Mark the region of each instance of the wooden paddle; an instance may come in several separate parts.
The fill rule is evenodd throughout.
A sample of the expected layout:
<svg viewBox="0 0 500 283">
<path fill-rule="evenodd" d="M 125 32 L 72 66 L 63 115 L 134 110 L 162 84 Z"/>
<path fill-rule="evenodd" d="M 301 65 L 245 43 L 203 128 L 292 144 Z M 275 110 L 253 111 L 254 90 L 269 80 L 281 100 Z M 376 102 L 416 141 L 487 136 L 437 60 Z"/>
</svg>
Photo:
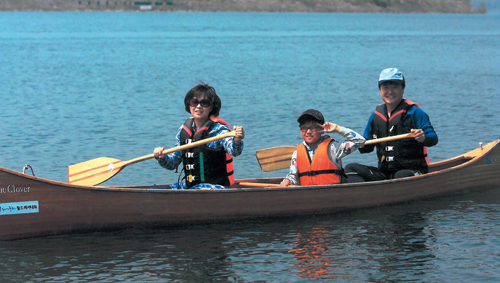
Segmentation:
<svg viewBox="0 0 500 283">
<path fill-rule="evenodd" d="M 247 187 L 280 187 L 280 185 L 278 184 L 267 183 L 249 182 L 241 182 L 238 184 Z"/>
<path fill-rule="evenodd" d="M 126 161 L 122 161 L 117 159 L 106 157 L 102 157 L 69 166 L 68 169 L 68 180 L 70 184 L 89 186 L 93 186 L 101 183 L 111 178 L 128 165 L 154 158 L 154 154 L 151 154 Z M 166 154 L 191 148 L 211 142 L 229 137 L 233 137 L 236 135 L 234 131 L 228 133 L 205 139 L 165 150 L 161 153 Z"/>
<path fill-rule="evenodd" d="M 282 146 L 280 147 L 275 147 L 256 151 L 256 156 L 260 166 L 263 171 L 266 172 L 289 168 L 291 164 L 291 158 L 293 153 L 297 148 L 293 146 Z M 398 140 L 401 139 L 414 137 L 414 133 L 407 133 L 409 134 L 404 134 L 388 137 L 377 139 L 369 140 L 364 143 L 364 145 L 368 145 L 382 142 Z"/>
<path fill-rule="evenodd" d="M 280 184 L 268 183 L 249 182 L 248 182 L 240 182 L 239 185 L 246 187 L 281 187 Z M 298 185 L 290 185 L 286 187 L 295 187 Z"/>
</svg>

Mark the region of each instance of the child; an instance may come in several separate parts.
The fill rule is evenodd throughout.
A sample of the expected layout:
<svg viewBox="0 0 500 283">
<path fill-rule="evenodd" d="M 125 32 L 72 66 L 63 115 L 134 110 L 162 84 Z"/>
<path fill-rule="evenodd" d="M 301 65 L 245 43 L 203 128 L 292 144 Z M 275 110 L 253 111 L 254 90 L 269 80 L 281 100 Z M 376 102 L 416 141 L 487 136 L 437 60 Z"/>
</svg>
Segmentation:
<svg viewBox="0 0 500 283">
<path fill-rule="evenodd" d="M 230 187 L 234 180 L 232 157 L 238 156 L 242 153 L 243 147 L 244 130 L 242 126 L 234 126 L 236 136 L 219 140 L 180 152 L 174 152 L 163 156 L 164 147 L 156 147 L 153 154 L 161 166 L 169 170 L 177 169 L 182 160 L 185 176 L 183 181 L 171 185 L 171 189 L 218 189 Z M 181 145 L 230 132 L 229 126 L 225 121 L 218 117 L 221 106 L 221 101 L 214 88 L 204 83 L 200 83 L 189 91 L 186 95 L 184 101 L 185 110 L 192 115 L 179 129 L 176 137 L 177 141 L 176 146 Z"/>
<path fill-rule="evenodd" d="M 299 185 L 317 185 L 341 183 L 343 175 L 342 158 L 358 149 L 363 144 L 365 140 L 362 135 L 357 133 L 352 130 L 329 122 L 325 123 L 323 115 L 318 111 L 313 109 L 309 109 L 301 114 L 297 120 L 299 122 L 301 135 L 304 141 L 297 146 L 297 150 L 293 154 L 289 173 L 281 183 L 280 186 Z M 340 143 L 326 135 L 321 135 L 326 132 L 337 132 L 348 140 Z"/>
</svg>

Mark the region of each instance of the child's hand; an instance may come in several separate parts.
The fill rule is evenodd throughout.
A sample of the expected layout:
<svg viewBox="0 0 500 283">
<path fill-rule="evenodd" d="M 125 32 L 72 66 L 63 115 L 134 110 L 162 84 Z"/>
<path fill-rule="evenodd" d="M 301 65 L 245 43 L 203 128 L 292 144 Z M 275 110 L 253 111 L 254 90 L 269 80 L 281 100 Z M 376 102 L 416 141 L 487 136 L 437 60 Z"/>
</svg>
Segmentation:
<svg viewBox="0 0 500 283">
<path fill-rule="evenodd" d="M 286 179 L 284 179 L 280 184 L 281 187 L 286 187 L 290 185 L 291 185 L 291 184 L 290 180 Z"/>
<path fill-rule="evenodd" d="M 339 132 L 341 128 L 339 125 L 329 122 L 327 122 L 323 125 L 319 125 L 325 130 L 322 133 L 328 132 L 327 133 L 335 132 Z"/>
</svg>

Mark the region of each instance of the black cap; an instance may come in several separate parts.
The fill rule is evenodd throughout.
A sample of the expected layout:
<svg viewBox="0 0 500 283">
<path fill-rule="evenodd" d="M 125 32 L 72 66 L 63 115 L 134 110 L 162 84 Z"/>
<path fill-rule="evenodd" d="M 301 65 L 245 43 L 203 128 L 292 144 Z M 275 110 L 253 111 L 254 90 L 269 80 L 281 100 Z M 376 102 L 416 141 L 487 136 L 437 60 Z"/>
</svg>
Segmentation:
<svg viewBox="0 0 500 283">
<path fill-rule="evenodd" d="M 325 123 L 324 117 L 323 117 L 322 113 L 317 110 L 313 109 L 309 109 L 304 112 L 298 117 L 297 122 L 299 122 L 300 123 L 302 119 L 306 116 L 310 116 L 319 122 L 321 125 Z"/>
</svg>

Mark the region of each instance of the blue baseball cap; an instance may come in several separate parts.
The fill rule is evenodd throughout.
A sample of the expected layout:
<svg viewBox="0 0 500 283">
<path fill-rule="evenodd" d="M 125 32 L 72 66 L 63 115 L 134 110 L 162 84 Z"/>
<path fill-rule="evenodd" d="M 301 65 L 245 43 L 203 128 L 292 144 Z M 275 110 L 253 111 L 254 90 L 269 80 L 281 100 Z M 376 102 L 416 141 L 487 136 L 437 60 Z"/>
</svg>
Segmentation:
<svg viewBox="0 0 500 283">
<path fill-rule="evenodd" d="M 404 84 L 405 80 L 404 77 L 400 71 L 396 68 L 387 68 L 389 69 L 384 69 L 380 74 L 378 84 L 379 86 L 385 82 L 390 81 L 400 82 L 400 83 Z"/>
</svg>

